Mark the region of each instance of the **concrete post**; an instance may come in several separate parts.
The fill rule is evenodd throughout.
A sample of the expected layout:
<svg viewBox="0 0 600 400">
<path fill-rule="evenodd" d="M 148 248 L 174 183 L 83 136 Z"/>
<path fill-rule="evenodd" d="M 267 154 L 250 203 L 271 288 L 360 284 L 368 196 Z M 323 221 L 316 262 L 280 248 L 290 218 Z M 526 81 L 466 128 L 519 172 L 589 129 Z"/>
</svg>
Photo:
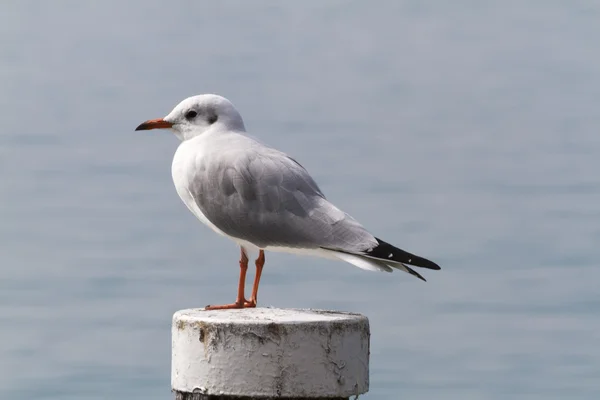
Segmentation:
<svg viewBox="0 0 600 400">
<path fill-rule="evenodd" d="M 190 309 L 176 312 L 173 318 L 172 335 L 172 387 L 178 400 L 203 400 L 230 399 L 263 400 L 275 398 L 296 399 L 346 399 L 351 396 L 366 393 L 369 385 L 369 320 L 362 315 L 333 311 L 257 308 L 252 309 L 206 311 L 202 309 Z"/>
</svg>

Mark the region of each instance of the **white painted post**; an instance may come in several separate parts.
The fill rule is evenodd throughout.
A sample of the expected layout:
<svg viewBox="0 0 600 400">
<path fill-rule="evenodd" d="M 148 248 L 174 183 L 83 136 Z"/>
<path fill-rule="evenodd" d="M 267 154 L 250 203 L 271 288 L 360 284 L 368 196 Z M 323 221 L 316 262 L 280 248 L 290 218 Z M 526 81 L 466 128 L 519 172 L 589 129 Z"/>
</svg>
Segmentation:
<svg viewBox="0 0 600 400">
<path fill-rule="evenodd" d="M 263 400 L 277 398 L 301 400 L 313 399 L 347 399 L 351 396 L 367 393 L 369 384 L 369 321 L 363 315 L 332 311 L 287 309 L 256 308 L 248 309 L 206 311 L 202 309 L 189 309 L 174 313 L 172 331 L 172 388 L 178 400 L 201 400 L 230 399 Z"/>
</svg>

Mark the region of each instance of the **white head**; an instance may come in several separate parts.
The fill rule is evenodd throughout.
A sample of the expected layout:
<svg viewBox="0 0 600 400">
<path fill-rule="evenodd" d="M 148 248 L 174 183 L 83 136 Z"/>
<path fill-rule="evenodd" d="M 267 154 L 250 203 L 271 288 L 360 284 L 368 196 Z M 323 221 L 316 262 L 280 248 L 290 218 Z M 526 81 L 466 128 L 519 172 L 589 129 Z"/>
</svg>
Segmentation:
<svg viewBox="0 0 600 400">
<path fill-rule="evenodd" d="M 166 117 L 157 119 L 149 120 L 139 125 L 135 130 L 166 129 L 171 129 L 180 140 L 187 140 L 202 134 L 208 130 L 221 129 L 240 131 L 245 131 L 244 123 L 241 116 L 230 101 L 221 96 L 212 94 L 204 94 L 187 98 L 178 104 Z"/>
</svg>

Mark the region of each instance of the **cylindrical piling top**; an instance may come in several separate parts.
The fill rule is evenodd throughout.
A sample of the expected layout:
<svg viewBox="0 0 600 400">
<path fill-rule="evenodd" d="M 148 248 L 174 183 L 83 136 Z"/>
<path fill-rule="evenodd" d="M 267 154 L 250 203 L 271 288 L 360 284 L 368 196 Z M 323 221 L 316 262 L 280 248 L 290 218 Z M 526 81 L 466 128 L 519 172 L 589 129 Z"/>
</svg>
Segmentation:
<svg viewBox="0 0 600 400">
<path fill-rule="evenodd" d="M 345 398 L 367 392 L 369 383 L 368 369 L 369 359 L 369 324 L 367 318 L 359 314 L 331 311 L 292 309 L 257 308 L 207 311 L 201 309 L 191 309 L 179 311 L 173 316 L 172 339 L 172 387 L 181 398 L 193 393 L 204 398 L 244 397 L 251 399 L 280 398 L 310 399 L 327 398 Z"/>
</svg>

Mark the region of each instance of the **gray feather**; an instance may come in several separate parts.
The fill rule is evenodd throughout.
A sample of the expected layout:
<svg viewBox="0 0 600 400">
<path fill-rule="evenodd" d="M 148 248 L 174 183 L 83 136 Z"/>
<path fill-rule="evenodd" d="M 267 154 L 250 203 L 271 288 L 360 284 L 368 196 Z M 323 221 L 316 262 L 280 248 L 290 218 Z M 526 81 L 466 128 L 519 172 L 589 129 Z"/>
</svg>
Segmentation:
<svg viewBox="0 0 600 400">
<path fill-rule="evenodd" d="M 329 202 L 318 186 L 303 167 L 284 153 L 265 146 L 245 136 L 232 134 L 211 139 L 211 147 L 198 162 L 189 189 L 199 208 L 210 222 L 230 236 L 248 241 L 259 247 L 278 246 L 297 248 L 328 248 L 351 252 L 359 252 L 374 247 L 378 241 L 355 220 Z"/>
</svg>

